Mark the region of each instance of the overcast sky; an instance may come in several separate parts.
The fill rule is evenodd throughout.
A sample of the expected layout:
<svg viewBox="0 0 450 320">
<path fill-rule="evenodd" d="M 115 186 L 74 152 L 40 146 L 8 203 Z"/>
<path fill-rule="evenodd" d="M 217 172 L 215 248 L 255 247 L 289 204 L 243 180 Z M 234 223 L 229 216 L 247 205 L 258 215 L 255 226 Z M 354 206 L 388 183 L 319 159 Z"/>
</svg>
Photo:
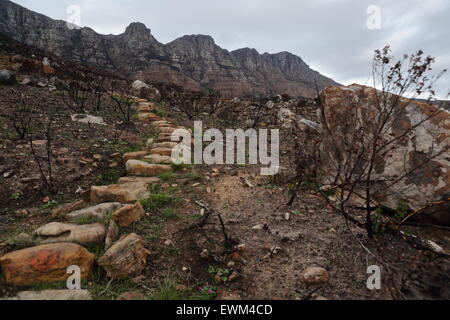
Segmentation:
<svg viewBox="0 0 450 320">
<path fill-rule="evenodd" d="M 302 0 L 58 0 L 13 0 L 18 4 L 56 19 L 67 19 L 71 16 L 67 11 L 72 4 L 81 7 L 81 25 L 90 27 L 102 34 L 122 34 L 128 24 L 136 21 L 145 23 L 155 37 L 162 43 L 166 43 L 186 34 L 207 34 L 213 36 L 218 45 L 229 50 L 245 47 L 256 48 L 260 53 L 267 52 L 272 53 L 288 51 L 300 56 L 311 67 L 341 83 L 348 84 L 355 82 L 366 83 L 370 74 L 370 63 L 374 49 L 380 48 L 389 43 L 397 56 L 421 49 L 437 58 L 435 70 L 450 69 L 450 0 L 442 0 Z M 450 89 L 450 75 L 446 75 L 439 83 L 440 98 Z M 378 25 L 377 12 L 381 18 Z"/>
</svg>

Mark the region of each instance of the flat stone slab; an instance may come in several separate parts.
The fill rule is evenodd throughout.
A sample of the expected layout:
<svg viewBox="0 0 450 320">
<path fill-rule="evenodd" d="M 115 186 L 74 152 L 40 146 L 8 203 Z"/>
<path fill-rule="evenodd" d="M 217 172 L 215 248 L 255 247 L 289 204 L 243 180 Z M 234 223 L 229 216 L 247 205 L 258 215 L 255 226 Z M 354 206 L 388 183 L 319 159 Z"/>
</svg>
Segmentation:
<svg viewBox="0 0 450 320">
<path fill-rule="evenodd" d="M 163 156 L 171 156 L 173 148 L 155 148 L 151 149 L 150 153 L 154 155 L 155 154 Z"/>
<path fill-rule="evenodd" d="M 126 167 L 127 171 L 130 175 L 139 176 L 156 176 L 164 172 L 166 172 L 172 170 L 172 167 L 168 165 L 152 164 L 142 161 L 135 160 L 131 160 L 126 163 Z"/>
<path fill-rule="evenodd" d="M 90 198 L 93 203 L 115 202 L 126 203 L 132 203 L 146 199 L 151 195 L 148 190 L 148 186 L 146 183 L 138 182 L 131 182 L 127 183 L 105 186 L 95 186 L 91 188 Z M 132 161 L 137 161 L 135 160 L 129 160 Z"/>
<path fill-rule="evenodd" d="M 145 159 L 152 163 L 157 164 L 164 164 L 171 165 L 173 162 L 171 157 L 169 156 L 163 156 L 156 154 L 152 154 L 154 155 L 147 156 L 143 158 Z"/>
<path fill-rule="evenodd" d="M 139 151 L 137 152 L 133 152 L 124 154 L 123 158 L 125 163 L 130 160 L 135 160 L 140 159 L 149 154 L 148 153 L 147 151 Z"/>
<path fill-rule="evenodd" d="M 63 242 L 72 242 L 82 244 L 84 245 L 99 244 L 103 243 L 106 236 L 106 229 L 104 225 L 100 223 L 85 225 L 80 225 L 68 224 L 56 222 L 52 222 L 41 227 L 34 231 L 33 235 L 37 238 L 37 241 L 43 244 Z"/>
<path fill-rule="evenodd" d="M 111 214 L 115 211 L 124 206 L 118 202 L 109 202 L 107 203 L 103 203 L 98 205 L 83 209 L 72 212 L 66 215 L 66 219 L 85 218 L 91 218 L 101 220 Z"/>
<path fill-rule="evenodd" d="M 91 274 L 95 256 L 80 245 L 72 243 L 57 243 L 55 244 L 48 244 L 11 252 L 1 257 L 0 258 L 0 266 L 3 274 L 8 285 L 19 286 L 25 286 L 43 283 L 66 281 L 69 276 L 67 273 L 67 267 L 77 265 L 81 270 L 81 278 L 86 280 Z"/>
<path fill-rule="evenodd" d="M 161 181 L 159 178 L 155 177 L 143 177 L 127 176 L 129 177 L 124 177 L 120 178 L 118 182 L 119 184 L 130 183 L 136 183 L 136 182 L 140 183 L 144 183 L 148 185 L 152 184 L 156 184 L 160 182 Z"/>
</svg>

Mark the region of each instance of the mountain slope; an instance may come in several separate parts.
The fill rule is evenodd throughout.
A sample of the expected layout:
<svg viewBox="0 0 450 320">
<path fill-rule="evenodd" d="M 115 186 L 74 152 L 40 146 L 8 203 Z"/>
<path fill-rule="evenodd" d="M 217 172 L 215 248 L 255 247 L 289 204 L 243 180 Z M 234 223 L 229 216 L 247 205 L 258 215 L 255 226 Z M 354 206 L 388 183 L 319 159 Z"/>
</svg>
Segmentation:
<svg viewBox="0 0 450 320">
<path fill-rule="evenodd" d="M 0 32 L 15 40 L 50 51 L 64 58 L 118 72 L 121 76 L 156 82 L 172 82 L 183 86 L 187 89 L 197 90 L 214 89 L 228 96 L 247 96 L 286 93 L 293 96 L 311 96 L 315 94 L 315 82 L 320 89 L 337 83 L 313 70 L 299 57 L 287 52 L 275 54 L 260 54 L 254 49 L 245 48 L 230 52 L 217 46 L 212 37 L 201 35 L 184 36 L 165 45 L 157 41 L 146 26 L 141 23 L 132 23 L 122 35 L 101 35 L 89 28 L 68 28 L 66 22 L 52 19 L 24 8 L 8 0 L 0 0 Z"/>
</svg>

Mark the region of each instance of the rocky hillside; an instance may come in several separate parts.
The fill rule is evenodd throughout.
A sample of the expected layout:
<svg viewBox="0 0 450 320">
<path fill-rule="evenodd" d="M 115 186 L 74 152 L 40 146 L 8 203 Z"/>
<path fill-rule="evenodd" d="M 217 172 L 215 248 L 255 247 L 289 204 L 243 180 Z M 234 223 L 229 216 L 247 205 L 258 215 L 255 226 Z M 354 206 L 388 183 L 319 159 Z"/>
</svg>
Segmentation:
<svg viewBox="0 0 450 320">
<path fill-rule="evenodd" d="M 230 52 L 217 46 L 212 37 L 201 35 L 184 36 L 167 44 L 163 44 L 157 41 L 146 26 L 140 23 L 132 23 L 122 35 L 100 35 L 90 28 L 70 29 L 64 21 L 57 21 L 29 10 L 6 0 L 1 0 L 0 5 L 0 32 L 15 40 L 40 48 L 44 48 L 62 57 L 117 72 L 121 75 L 152 82 L 169 82 L 181 85 L 190 90 L 198 90 L 215 89 L 227 96 L 269 95 L 286 93 L 292 96 L 312 96 L 316 94 L 315 85 L 316 81 L 320 89 L 336 83 L 332 80 L 311 69 L 300 57 L 287 52 L 272 54 L 260 54 L 254 49 L 245 48 Z"/>
</svg>

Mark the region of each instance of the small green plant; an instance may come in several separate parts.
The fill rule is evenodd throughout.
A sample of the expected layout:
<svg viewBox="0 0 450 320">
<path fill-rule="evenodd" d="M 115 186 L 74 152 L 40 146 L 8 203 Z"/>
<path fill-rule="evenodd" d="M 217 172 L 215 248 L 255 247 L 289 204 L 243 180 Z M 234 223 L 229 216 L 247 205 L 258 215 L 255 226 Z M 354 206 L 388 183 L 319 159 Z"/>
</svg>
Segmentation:
<svg viewBox="0 0 450 320">
<path fill-rule="evenodd" d="M 58 202 L 55 200 L 51 200 L 41 206 L 42 211 L 43 210 L 46 210 L 51 209 L 57 206 L 58 206 Z"/>
<path fill-rule="evenodd" d="M 206 285 L 200 288 L 199 287 L 199 291 L 200 297 L 204 297 L 203 299 L 199 298 L 202 300 L 211 300 L 217 297 L 218 293 L 218 291 L 217 287 L 209 286 L 210 285 Z"/>
<path fill-rule="evenodd" d="M 115 169 L 112 169 L 107 172 L 101 174 L 97 179 L 98 183 L 104 185 L 108 185 L 116 183 L 120 178 L 121 177 L 121 173 L 119 170 Z"/>
<path fill-rule="evenodd" d="M 229 269 L 225 269 L 217 268 L 213 266 L 210 266 L 208 269 L 208 273 L 214 276 L 214 277 L 218 276 L 223 282 L 227 282 L 230 275 L 231 275 L 231 271 Z"/>
<path fill-rule="evenodd" d="M 10 200 L 14 200 L 16 201 L 21 199 L 22 195 L 22 193 L 20 192 L 16 192 L 12 194 L 10 198 L 12 199 Z"/>
<path fill-rule="evenodd" d="M 144 208 L 147 212 L 155 213 L 156 212 L 160 209 L 165 206 L 167 206 L 177 201 L 176 200 L 176 199 L 167 192 L 162 192 L 158 190 L 156 186 L 151 186 L 150 188 L 149 186 L 150 196 L 146 199 L 142 200 L 141 203 Z"/>
<path fill-rule="evenodd" d="M 407 203 L 403 202 L 400 202 L 397 207 L 395 217 L 396 222 L 400 222 L 407 216 L 410 211 L 410 208 Z"/>
<path fill-rule="evenodd" d="M 167 182 L 171 182 L 175 179 L 174 178 L 173 172 L 169 171 L 165 171 L 167 172 L 164 172 L 158 175 L 158 179 L 159 177 L 162 181 Z"/>
<path fill-rule="evenodd" d="M 198 182 L 202 180 L 203 178 L 203 177 L 199 172 L 193 171 L 184 176 L 184 178 L 194 182 Z"/>
<path fill-rule="evenodd" d="M 172 167 L 173 171 L 177 172 L 181 171 L 186 168 L 188 168 L 191 166 L 187 164 L 172 164 Z"/>
<path fill-rule="evenodd" d="M 179 215 L 177 214 L 173 208 L 168 207 L 161 210 L 161 214 L 164 219 L 167 220 L 176 220 L 180 219 Z"/>
</svg>

